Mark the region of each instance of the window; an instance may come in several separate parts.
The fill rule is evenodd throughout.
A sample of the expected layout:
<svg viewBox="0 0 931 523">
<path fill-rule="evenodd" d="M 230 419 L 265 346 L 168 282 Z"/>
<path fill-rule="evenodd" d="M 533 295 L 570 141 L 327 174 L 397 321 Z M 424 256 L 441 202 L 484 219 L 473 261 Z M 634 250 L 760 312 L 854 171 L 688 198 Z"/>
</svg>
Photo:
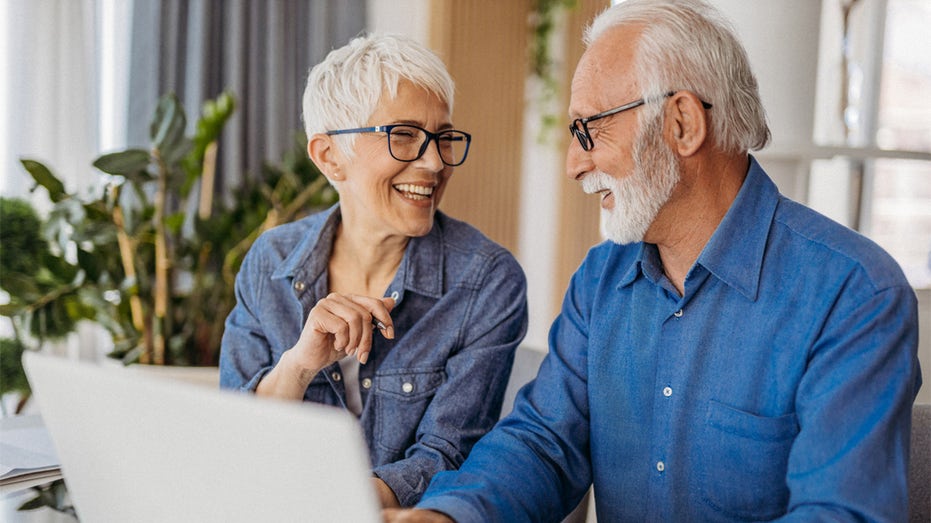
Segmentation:
<svg viewBox="0 0 931 523">
<path fill-rule="evenodd" d="M 931 288 L 931 162 L 927 159 L 908 159 L 915 152 L 931 154 L 931 75 L 931 55 L 927 51 L 931 42 L 927 31 L 931 24 L 931 4 L 925 0 L 888 0 L 884 35 L 883 58 L 879 71 L 881 83 L 878 105 L 876 143 L 883 150 L 902 151 L 902 158 L 876 159 L 870 183 L 865 189 L 866 204 L 862 216 L 863 231 L 893 255 L 902 266 L 912 285 L 917 288 Z"/>
</svg>

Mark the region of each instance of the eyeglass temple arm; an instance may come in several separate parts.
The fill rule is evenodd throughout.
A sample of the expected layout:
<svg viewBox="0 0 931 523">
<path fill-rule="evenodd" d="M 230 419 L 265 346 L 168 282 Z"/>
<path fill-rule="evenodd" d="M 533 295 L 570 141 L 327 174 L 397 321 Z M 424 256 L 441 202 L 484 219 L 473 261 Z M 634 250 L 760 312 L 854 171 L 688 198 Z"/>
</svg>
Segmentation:
<svg viewBox="0 0 931 523">
<path fill-rule="evenodd" d="M 710 109 L 714 106 L 712 104 L 703 100 L 699 98 L 699 100 L 701 103 L 704 109 Z M 678 91 L 668 91 L 665 95 L 667 98 L 672 96 Z"/>
</svg>

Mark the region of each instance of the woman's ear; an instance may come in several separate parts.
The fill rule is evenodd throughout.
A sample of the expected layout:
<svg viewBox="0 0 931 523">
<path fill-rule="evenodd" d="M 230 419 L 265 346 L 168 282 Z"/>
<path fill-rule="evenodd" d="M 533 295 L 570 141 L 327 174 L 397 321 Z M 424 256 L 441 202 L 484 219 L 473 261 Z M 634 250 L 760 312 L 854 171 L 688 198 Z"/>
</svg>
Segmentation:
<svg viewBox="0 0 931 523">
<path fill-rule="evenodd" d="M 318 133 L 310 136 L 308 140 L 307 149 L 308 156 L 322 173 L 331 181 L 338 181 L 342 178 L 340 167 L 340 155 L 336 145 L 331 137 L 325 134 Z"/>
<path fill-rule="evenodd" d="M 665 122 L 668 140 L 674 151 L 683 157 L 691 156 L 699 150 L 708 137 L 708 127 L 709 121 L 701 100 L 695 94 L 688 91 L 677 91 L 671 98 L 665 109 Z"/>
</svg>

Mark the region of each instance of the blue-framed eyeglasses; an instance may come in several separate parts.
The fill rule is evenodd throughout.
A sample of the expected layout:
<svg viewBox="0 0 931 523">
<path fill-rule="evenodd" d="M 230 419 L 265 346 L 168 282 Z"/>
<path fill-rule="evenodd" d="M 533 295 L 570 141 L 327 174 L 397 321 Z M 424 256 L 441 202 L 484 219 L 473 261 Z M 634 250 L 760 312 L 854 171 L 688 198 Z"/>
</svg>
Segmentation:
<svg viewBox="0 0 931 523">
<path fill-rule="evenodd" d="M 439 156 L 443 163 L 448 166 L 454 167 L 462 164 L 467 156 L 471 140 L 471 134 L 461 131 L 452 129 L 433 133 L 415 125 L 405 124 L 389 125 L 326 131 L 326 135 L 334 135 L 356 133 L 381 132 L 386 133 L 390 155 L 395 159 L 402 162 L 412 162 L 422 157 L 431 141 L 435 142 Z"/>
<path fill-rule="evenodd" d="M 569 127 L 570 133 L 575 136 L 584 150 L 589 151 L 594 147 L 594 143 L 588 128 L 588 123 L 600 119 L 620 113 L 640 106 L 650 102 L 670 97 L 675 94 L 675 91 L 669 91 L 664 96 L 649 100 L 643 98 L 602 112 L 586 118 L 579 118 L 574 120 Z M 711 103 L 701 101 L 703 107 L 707 110 L 713 107 Z"/>
</svg>

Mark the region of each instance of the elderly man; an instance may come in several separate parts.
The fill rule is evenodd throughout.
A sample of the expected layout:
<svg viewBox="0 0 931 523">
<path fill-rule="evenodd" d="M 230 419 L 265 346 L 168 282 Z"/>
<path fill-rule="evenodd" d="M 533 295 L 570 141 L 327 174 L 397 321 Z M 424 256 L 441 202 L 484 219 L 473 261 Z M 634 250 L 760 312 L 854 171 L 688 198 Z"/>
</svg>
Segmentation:
<svg viewBox="0 0 931 523">
<path fill-rule="evenodd" d="M 592 249 L 572 279 L 560 314 L 551 328 L 549 352 L 535 380 L 520 392 L 512 414 L 480 441 L 459 471 L 435 476 L 417 511 L 386 512 L 386 519 L 401 521 L 557 521 L 571 510 L 593 483 L 599 521 L 905 520 L 907 512 L 907 472 L 911 407 L 921 382 L 917 358 L 917 299 L 896 263 L 871 241 L 784 197 L 748 151 L 762 148 L 770 138 L 756 83 L 743 48 L 718 12 L 700 1 L 628 0 L 599 15 L 586 34 L 587 49 L 574 74 L 569 112 L 572 136 L 566 174 L 600 200 L 609 241 Z"/>
</svg>

